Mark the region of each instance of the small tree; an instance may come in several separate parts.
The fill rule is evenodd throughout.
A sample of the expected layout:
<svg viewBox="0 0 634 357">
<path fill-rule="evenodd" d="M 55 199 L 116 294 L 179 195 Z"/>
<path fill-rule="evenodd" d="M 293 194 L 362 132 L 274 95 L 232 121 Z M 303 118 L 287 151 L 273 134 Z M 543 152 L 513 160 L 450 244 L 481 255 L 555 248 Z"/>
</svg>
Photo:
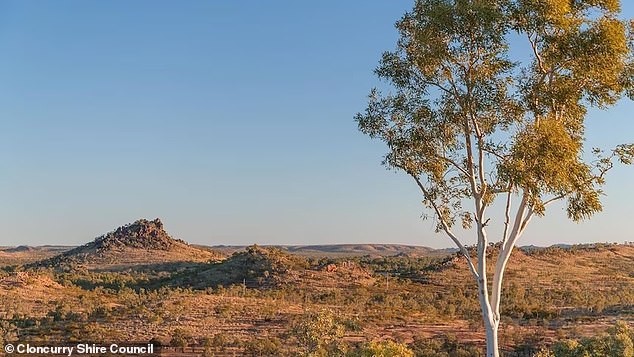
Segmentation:
<svg viewBox="0 0 634 357">
<path fill-rule="evenodd" d="M 171 346 L 184 348 L 188 346 L 188 341 L 191 337 L 187 332 L 182 329 L 178 328 L 172 332 L 170 343 Z"/>
<path fill-rule="evenodd" d="M 372 341 L 362 346 L 359 350 L 349 354 L 349 357 L 413 357 L 414 355 L 413 351 L 408 348 L 405 344 L 395 342 L 391 340 L 386 340 L 384 341 Z"/>
<path fill-rule="evenodd" d="M 343 325 L 338 322 L 333 312 L 329 310 L 324 310 L 316 313 L 307 313 L 301 316 L 301 320 L 293 327 L 293 333 L 297 338 L 304 351 L 303 355 L 310 356 L 320 356 L 337 355 L 341 354 L 339 343 L 345 332 Z"/>
<path fill-rule="evenodd" d="M 401 35 L 395 52 L 385 52 L 376 73 L 391 84 L 394 92 L 384 95 L 373 89 L 366 111 L 355 116 L 361 131 L 386 143 L 389 149 L 383 164 L 403 171 L 413 178 L 422 195 L 424 205 L 430 209 L 438 223 L 437 230 L 445 233 L 461 251 L 477 284 L 487 340 L 487 356 L 498 356 L 498 329 L 500 321 L 500 300 L 503 275 L 514 246 L 533 217 L 545 214 L 547 205 L 565 199 L 569 218 L 576 221 L 590 217 L 601 210 L 600 196 L 605 174 L 612 167 L 613 158 L 630 165 L 634 155 L 634 145 L 620 145 L 607 152 L 592 149 L 595 159 L 586 161 L 583 154 L 584 122 L 588 107 L 608 108 L 624 95 L 633 93 L 631 24 L 618 19 L 620 0 L 418 0 L 411 11 L 395 24 Z M 499 223 L 501 232 L 491 285 L 487 274 L 488 227 L 494 223 Z M 474 228 L 477 236 L 476 255 L 472 256 L 452 227 L 459 221 L 465 229 Z M 500 221 L 492 221 L 487 209 L 498 199 L 506 207 Z M 510 61 L 511 47 L 527 49 L 532 55 L 528 61 Z M 470 200 L 472 209 L 462 208 Z"/>
</svg>

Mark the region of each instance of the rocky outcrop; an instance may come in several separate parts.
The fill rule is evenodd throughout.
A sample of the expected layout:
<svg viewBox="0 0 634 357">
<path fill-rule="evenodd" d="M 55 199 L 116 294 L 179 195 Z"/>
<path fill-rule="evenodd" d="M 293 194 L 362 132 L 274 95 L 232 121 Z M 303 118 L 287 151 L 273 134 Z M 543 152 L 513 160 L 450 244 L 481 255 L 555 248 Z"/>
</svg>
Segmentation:
<svg viewBox="0 0 634 357">
<path fill-rule="evenodd" d="M 93 244 L 93 248 L 99 251 L 104 251 L 126 247 L 150 250 L 169 250 L 176 245 L 176 243 L 186 244 L 184 241 L 171 238 L 164 229 L 163 223 L 158 218 L 152 221 L 144 219 L 138 220 L 133 223 L 123 226 L 96 239 Z"/>
<path fill-rule="evenodd" d="M 219 259 L 221 255 L 213 252 L 192 247 L 182 240 L 172 238 L 165 230 L 162 222 L 158 218 L 154 220 L 140 219 L 134 222 L 120 227 L 95 239 L 91 242 L 68 251 L 60 255 L 25 266 L 29 268 L 46 267 L 60 268 L 66 270 L 81 267 L 90 269 L 95 268 L 108 268 L 161 263 L 193 261 L 199 262 Z"/>
</svg>

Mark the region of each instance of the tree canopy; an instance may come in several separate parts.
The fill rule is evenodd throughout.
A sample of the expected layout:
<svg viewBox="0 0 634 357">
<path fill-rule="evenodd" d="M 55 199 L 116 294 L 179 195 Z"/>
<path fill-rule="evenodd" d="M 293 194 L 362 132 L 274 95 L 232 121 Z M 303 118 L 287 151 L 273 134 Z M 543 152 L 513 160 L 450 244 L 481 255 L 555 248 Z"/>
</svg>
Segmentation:
<svg viewBox="0 0 634 357">
<path fill-rule="evenodd" d="M 634 158 L 634 144 L 621 144 L 607 151 L 592 148 L 593 159 L 584 153 L 584 123 L 590 107 L 606 109 L 625 96 L 634 96 L 634 23 L 619 18 L 620 0 L 420 0 L 396 24 L 400 36 L 394 51 L 384 53 L 375 73 L 393 88 L 386 94 L 372 90 L 366 111 L 355 116 L 361 131 L 386 143 L 389 149 L 384 160 L 384 165 L 404 171 L 414 179 L 422 194 L 423 204 L 432 210 L 438 223 L 437 229 L 446 233 L 460 249 L 477 283 L 487 337 L 487 356 L 498 356 L 497 331 L 500 321 L 499 309 L 503 274 L 514 246 L 534 215 L 543 215 L 550 203 L 565 199 L 568 217 L 576 221 L 588 218 L 602 209 L 600 198 L 605 175 L 612 167 L 615 159 L 630 165 Z M 504 197 L 505 209 L 502 224 L 503 229 L 491 287 L 487 275 L 488 226 L 491 220 L 486 209 L 500 196 Z M 458 221 L 465 228 L 477 227 L 477 266 L 460 238 L 451 230 Z M 469 200 L 474 207 L 462 207 Z"/>
<path fill-rule="evenodd" d="M 611 166 L 611 160 L 615 155 L 628 164 L 633 154 L 632 145 L 621 145 L 607 154 L 596 148 L 597 159 L 589 162 L 583 161 L 584 121 L 589 107 L 605 108 L 615 103 L 625 94 L 632 94 L 632 24 L 619 19 L 619 0 L 570 1 L 554 0 L 479 1 L 467 0 L 428 0 L 416 2 L 415 8 L 395 24 L 401 35 L 395 51 L 384 53 L 376 74 L 393 85 L 394 91 L 388 94 L 372 91 L 367 109 L 356 117 L 361 131 L 386 142 L 389 148 L 384 163 L 421 179 L 425 187 L 425 204 L 437 208 L 444 223 L 451 227 L 458 220 L 467 228 L 474 218 L 471 211 L 462 209 L 462 199 L 481 195 L 484 206 L 491 203 L 496 194 L 509 192 L 526 195 L 527 205 L 537 214 L 543 214 L 545 204 L 565 197 L 569 217 L 577 221 L 601 210 L 600 197 L 604 174 Z M 511 50 L 516 47 L 530 49 L 532 60 L 513 62 Z"/>
</svg>

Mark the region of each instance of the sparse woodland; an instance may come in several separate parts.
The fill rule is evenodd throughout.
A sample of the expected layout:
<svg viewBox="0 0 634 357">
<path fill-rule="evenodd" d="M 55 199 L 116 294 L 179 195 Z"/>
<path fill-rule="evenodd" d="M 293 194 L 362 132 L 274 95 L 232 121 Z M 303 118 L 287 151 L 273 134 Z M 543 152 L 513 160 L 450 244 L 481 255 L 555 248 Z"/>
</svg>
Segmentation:
<svg viewBox="0 0 634 357">
<path fill-rule="evenodd" d="M 253 246 L 220 260 L 156 263 L 89 269 L 79 263 L 73 266 L 49 264 L 5 265 L 0 272 L 0 337 L 4 341 L 132 341 L 161 343 L 174 355 L 191 353 L 219 356 L 245 355 L 260 356 L 484 356 L 483 333 L 476 289 L 470 282 L 469 271 L 460 255 L 450 254 L 418 257 L 396 256 L 371 256 L 330 258 L 293 255 L 279 249 Z M 509 268 L 503 292 L 509 303 L 505 305 L 500 337 L 503 354 L 510 356 L 611 356 L 631 356 L 632 327 L 634 315 L 634 245 L 599 244 L 592 246 L 519 250 Z M 90 252 L 81 251 L 86 265 L 91 267 Z M 100 249 L 100 257 L 108 256 L 109 251 Z"/>
<path fill-rule="evenodd" d="M 607 141 L 615 127 L 607 110 L 634 97 L 634 20 L 625 18 L 620 0 L 415 0 L 412 7 L 395 22 L 397 42 L 378 59 L 378 84 L 354 118 L 360 132 L 385 147 L 375 160 L 406 178 L 415 190 L 411 197 L 451 248 L 438 249 L 387 244 L 343 244 L 339 246 L 197 246 L 168 235 L 160 219 L 138 219 L 80 246 L 0 247 L 0 352 L 5 344 L 153 343 L 162 356 L 423 357 L 634 357 L 634 242 L 522 247 L 526 230 L 559 203 L 573 222 L 589 219 L 603 210 L 604 189 L 616 165 L 634 165 L 634 143 L 601 141 L 596 148 L 586 132 L 601 128 Z M 379 190 L 362 165 L 354 139 L 332 134 L 347 124 L 337 113 L 354 111 L 346 95 L 357 92 L 364 66 L 355 55 L 374 50 L 379 12 L 349 3 L 350 15 L 332 4 L 243 6 L 235 2 L 185 2 L 147 8 L 142 4 L 123 12 L 104 1 L 53 9 L 13 1 L 6 17 L 5 96 L 7 182 L 5 209 L 8 240 L 47 236 L 40 243 L 77 230 L 60 216 L 81 220 L 82 228 L 131 212 L 160 211 L 180 215 L 192 234 L 223 234 L 248 221 L 234 237 L 281 235 L 274 241 L 311 240 L 375 220 L 355 235 L 390 241 L 400 240 L 398 227 L 384 227 L 400 214 L 362 216 L 366 209 L 393 209 L 391 191 Z M 596 240 L 624 240 L 628 222 L 618 222 L 619 227 Z M 359 189 L 353 196 L 382 200 L 338 201 L 349 188 Z M 51 222 L 65 229 L 49 236 Z M 565 237 L 565 241 L 585 241 L 585 237 Z M 22 235 L 26 224 L 37 228 Z M 290 237 L 301 229 L 306 236 Z"/>
</svg>

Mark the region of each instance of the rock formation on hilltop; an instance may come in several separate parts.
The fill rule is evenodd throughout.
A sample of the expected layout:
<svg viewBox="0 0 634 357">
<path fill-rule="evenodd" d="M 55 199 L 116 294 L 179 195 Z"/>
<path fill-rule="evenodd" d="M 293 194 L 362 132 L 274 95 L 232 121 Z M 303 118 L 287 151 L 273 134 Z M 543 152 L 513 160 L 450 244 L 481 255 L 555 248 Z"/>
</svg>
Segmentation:
<svg viewBox="0 0 634 357">
<path fill-rule="evenodd" d="M 179 243 L 188 244 L 184 241 L 171 238 L 164 229 L 163 223 L 158 218 L 152 221 L 144 219 L 137 220 L 133 223 L 123 226 L 98 238 L 94 242 L 94 248 L 98 250 L 103 250 L 120 249 L 125 247 L 152 250 L 169 250 Z"/>
<path fill-rule="evenodd" d="M 32 264 L 26 267 L 46 267 L 65 268 L 81 266 L 89 269 L 96 268 L 121 268 L 136 265 L 194 261 L 199 262 L 218 259 L 220 255 L 213 252 L 199 249 L 190 246 L 182 240 L 172 238 L 164 229 L 163 223 L 158 218 L 154 220 L 140 219 L 132 223 L 120 227 L 97 238 L 93 241 L 68 251 L 60 255 Z"/>
</svg>

